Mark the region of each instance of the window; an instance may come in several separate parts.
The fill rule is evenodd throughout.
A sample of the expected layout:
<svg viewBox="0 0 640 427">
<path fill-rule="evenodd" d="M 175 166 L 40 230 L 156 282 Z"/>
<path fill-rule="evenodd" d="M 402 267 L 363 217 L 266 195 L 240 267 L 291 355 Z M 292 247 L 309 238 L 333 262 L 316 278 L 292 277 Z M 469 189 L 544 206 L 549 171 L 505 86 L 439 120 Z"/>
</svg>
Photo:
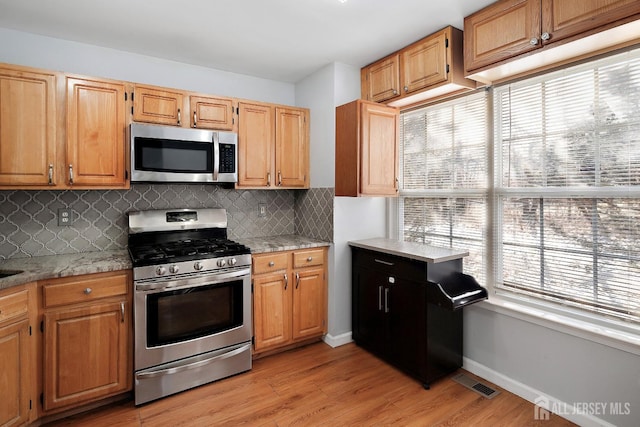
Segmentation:
<svg viewBox="0 0 640 427">
<path fill-rule="evenodd" d="M 640 321 L 640 55 L 636 51 L 496 88 L 494 94 L 494 126 L 496 211 L 495 224 L 495 286 L 497 292 L 520 293 L 629 320 Z"/>
<path fill-rule="evenodd" d="M 486 93 L 481 92 L 462 98 L 402 114 L 400 122 L 402 184 L 400 226 L 404 240 L 460 249 L 468 249 L 471 254 L 464 261 L 465 271 L 484 282 L 484 267 L 483 263 L 485 222 L 487 197 L 487 124 Z"/>
<path fill-rule="evenodd" d="M 465 270 L 499 295 L 517 299 L 523 297 L 556 305 L 560 309 L 567 306 L 640 323 L 640 49 L 506 85 L 401 114 L 402 186 L 399 201 L 399 232 L 401 239 L 470 250 L 470 256 L 464 262 Z"/>
</svg>

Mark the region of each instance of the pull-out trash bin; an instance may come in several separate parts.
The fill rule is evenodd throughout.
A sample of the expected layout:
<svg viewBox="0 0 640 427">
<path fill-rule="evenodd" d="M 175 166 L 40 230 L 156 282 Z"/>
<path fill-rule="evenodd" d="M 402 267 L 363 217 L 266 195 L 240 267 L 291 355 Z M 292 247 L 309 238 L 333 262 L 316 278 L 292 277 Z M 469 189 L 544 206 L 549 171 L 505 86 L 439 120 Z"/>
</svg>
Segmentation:
<svg viewBox="0 0 640 427">
<path fill-rule="evenodd" d="M 456 310 L 463 307 L 488 298 L 488 294 L 486 289 L 478 284 L 474 277 L 460 272 L 456 272 L 447 276 L 438 282 L 429 284 L 427 294 L 427 301 L 438 306 L 451 310 Z"/>
</svg>

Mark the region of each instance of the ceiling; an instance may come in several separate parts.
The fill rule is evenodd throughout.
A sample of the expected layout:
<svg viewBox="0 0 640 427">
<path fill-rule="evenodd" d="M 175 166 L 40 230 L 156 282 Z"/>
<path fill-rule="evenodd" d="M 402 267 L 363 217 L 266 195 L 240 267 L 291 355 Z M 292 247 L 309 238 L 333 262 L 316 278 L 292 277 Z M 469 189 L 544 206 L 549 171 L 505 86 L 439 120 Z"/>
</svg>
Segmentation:
<svg viewBox="0 0 640 427">
<path fill-rule="evenodd" d="M 360 68 L 448 25 L 463 29 L 463 18 L 496 0 L 347 0 L 343 3 L 338 0 L 94 0 L 0 0 L 0 27 L 126 51 L 221 70 L 285 82 L 294 83 L 332 62 L 339 62 Z"/>
</svg>

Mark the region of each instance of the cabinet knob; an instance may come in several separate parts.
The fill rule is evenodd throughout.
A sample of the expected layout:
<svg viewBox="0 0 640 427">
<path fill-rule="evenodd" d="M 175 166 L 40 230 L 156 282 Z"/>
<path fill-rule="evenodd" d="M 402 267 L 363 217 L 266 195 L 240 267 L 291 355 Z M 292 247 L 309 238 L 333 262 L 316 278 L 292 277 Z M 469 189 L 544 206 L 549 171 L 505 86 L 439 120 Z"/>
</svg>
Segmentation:
<svg viewBox="0 0 640 427">
<path fill-rule="evenodd" d="M 273 267 L 275 265 L 274 261 L 271 261 L 268 263 L 269 267 Z"/>
<path fill-rule="evenodd" d="M 53 185 L 53 164 L 49 164 L 48 173 L 48 183 L 49 185 Z"/>
<path fill-rule="evenodd" d="M 197 114 L 195 110 L 193 113 L 193 128 L 197 128 Z"/>
<path fill-rule="evenodd" d="M 397 95 L 398 93 L 399 92 L 395 89 L 393 89 L 393 95 Z"/>
<path fill-rule="evenodd" d="M 409 89 L 408 86 L 404 86 L 404 88 L 403 88 L 405 92 L 408 92 Z"/>
<path fill-rule="evenodd" d="M 550 34 L 548 32 L 544 32 L 543 34 L 542 32 L 541 39 L 544 41 L 546 41 L 550 39 Z"/>
<path fill-rule="evenodd" d="M 83 292 L 85 293 L 83 294 L 89 295 L 92 291 L 92 289 L 87 287 L 88 288 L 85 288 Z"/>
<path fill-rule="evenodd" d="M 177 125 L 180 126 L 181 124 L 181 110 L 182 109 L 178 108 L 177 113 Z"/>
<path fill-rule="evenodd" d="M 308 262 L 311 262 L 313 259 L 310 255 L 307 259 Z"/>
<path fill-rule="evenodd" d="M 73 185 L 74 181 L 73 169 L 73 165 L 71 164 L 69 164 L 69 184 Z"/>
<path fill-rule="evenodd" d="M 534 46 L 538 44 L 539 41 L 538 38 L 534 37 L 535 38 L 530 39 L 530 45 Z"/>
</svg>

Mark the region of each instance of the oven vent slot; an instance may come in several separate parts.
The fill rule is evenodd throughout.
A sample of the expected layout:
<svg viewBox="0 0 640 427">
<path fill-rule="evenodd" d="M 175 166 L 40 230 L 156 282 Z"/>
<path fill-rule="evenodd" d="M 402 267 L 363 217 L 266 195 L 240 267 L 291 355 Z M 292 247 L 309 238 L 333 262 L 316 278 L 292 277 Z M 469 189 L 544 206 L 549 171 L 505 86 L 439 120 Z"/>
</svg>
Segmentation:
<svg viewBox="0 0 640 427">
<path fill-rule="evenodd" d="M 488 399 L 491 399 L 500 393 L 500 392 L 464 374 L 458 374 L 452 378 L 452 380 L 475 392 Z"/>
</svg>

